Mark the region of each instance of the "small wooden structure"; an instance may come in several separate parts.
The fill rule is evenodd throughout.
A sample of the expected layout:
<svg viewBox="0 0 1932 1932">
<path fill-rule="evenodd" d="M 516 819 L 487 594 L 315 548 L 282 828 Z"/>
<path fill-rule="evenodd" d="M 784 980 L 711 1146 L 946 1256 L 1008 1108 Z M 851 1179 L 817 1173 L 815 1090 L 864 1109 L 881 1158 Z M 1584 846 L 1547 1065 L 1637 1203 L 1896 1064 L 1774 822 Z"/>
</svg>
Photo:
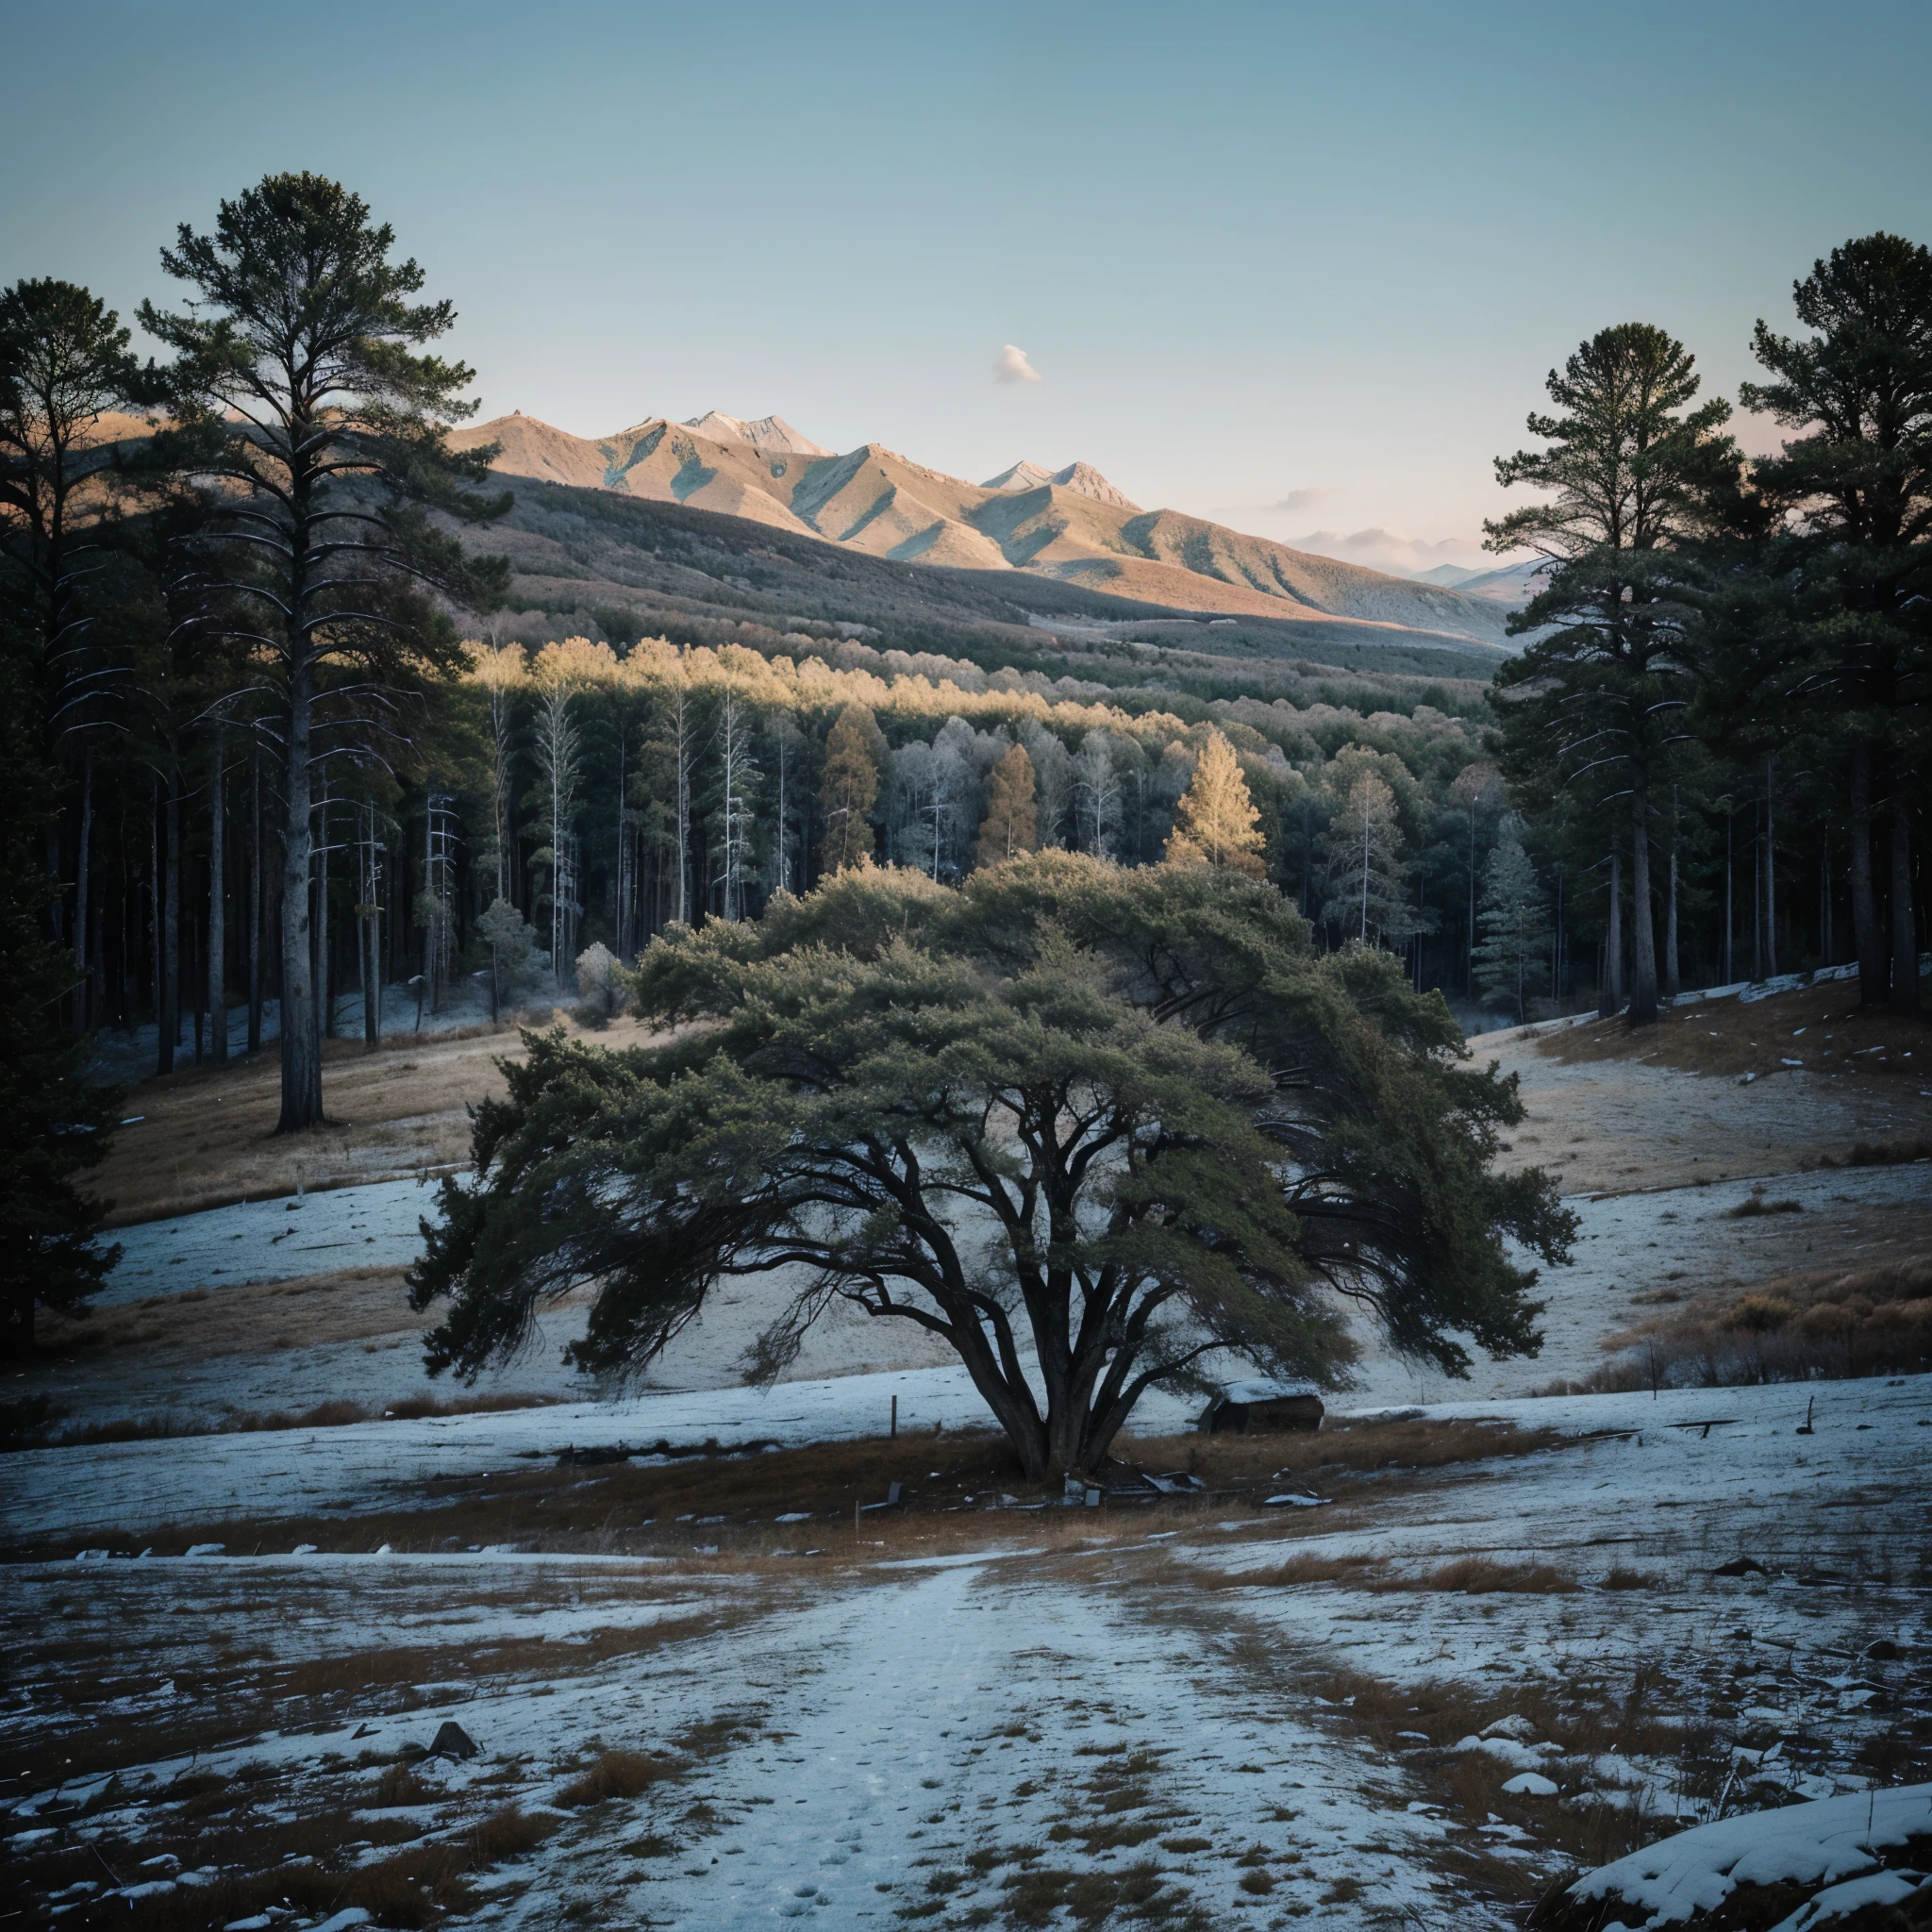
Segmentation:
<svg viewBox="0 0 1932 1932">
<path fill-rule="evenodd" d="M 1259 1379 L 1225 1384 L 1217 1390 L 1196 1423 L 1202 1433 L 1245 1433 L 1312 1432 L 1320 1429 L 1325 1410 L 1318 1390 L 1312 1383 L 1291 1383 Z"/>
</svg>

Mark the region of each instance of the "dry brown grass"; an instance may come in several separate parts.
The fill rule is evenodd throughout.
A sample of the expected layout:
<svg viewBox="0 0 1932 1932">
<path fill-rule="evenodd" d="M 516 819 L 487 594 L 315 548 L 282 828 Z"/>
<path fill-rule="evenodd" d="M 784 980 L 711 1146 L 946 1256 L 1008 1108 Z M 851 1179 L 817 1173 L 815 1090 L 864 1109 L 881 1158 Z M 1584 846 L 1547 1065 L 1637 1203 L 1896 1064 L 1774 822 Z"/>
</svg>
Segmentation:
<svg viewBox="0 0 1932 1932">
<path fill-rule="evenodd" d="M 1541 1594 L 1574 1593 L 1580 1587 L 1574 1575 L 1551 1566 L 1508 1564 L 1485 1557 L 1468 1557 L 1455 1560 L 1415 1578 L 1387 1578 L 1378 1585 L 1383 1589 L 1474 1594 L 1491 1593 Z"/>
<path fill-rule="evenodd" d="M 1456 1751 L 1455 1744 L 1503 1717 L 1523 1716 L 1575 1760 L 1613 1753 L 1672 1762 L 1676 1782 L 1688 1793 L 1715 1797 L 1729 1768 L 1728 1751 L 1710 1731 L 1680 1715 L 1698 1702 L 1654 1663 L 1490 1690 L 1453 1678 L 1401 1687 L 1342 1667 L 1288 1661 L 1271 1633 L 1228 1633 L 1225 1608 L 1196 1614 L 1181 1607 L 1178 1620 L 1219 1635 L 1242 1674 L 1307 1707 L 1311 1697 L 1326 1698 L 1332 1724 L 1364 1738 L 1403 1764 L 1409 1780 L 1474 1824 L 1492 1814 L 1530 1831 L 1540 1842 L 1585 1869 L 1621 1856 L 1675 1827 L 1605 1805 L 1569 1808 L 1500 1791 L 1507 1772 L 1487 1754 Z M 1485 1868 L 1489 1880 L 1526 1902 L 1524 1870 L 1495 1862 Z"/>
<path fill-rule="evenodd" d="M 278 1282 L 188 1291 L 66 1317 L 49 1316 L 40 1324 L 35 1354 L 50 1359 L 108 1351 L 148 1352 L 158 1382 L 164 1381 L 167 1362 L 321 1346 L 337 1342 L 413 1337 L 434 1319 L 409 1311 L 400 1268 L 358 1268 Z"/>
<path fill-rule="evenodd" d="M 1661 1587 L 1661 1580 L 1654 1574 L 1628 1569 L 1619 1565 L 1611 1569 L 1603 1579 L 1601 1588 L 1611 1591 L 1633 1591 L 1657 1589 Z"/>
<path fill-rule="evenodd" d="M 1092 1929 L 1112 1922 L 1143 1924 L 1171 1932 L 1208 1932 L 1212 1923 L 1173 1884 L 1156 1861 L 1148 1858 L 1119 1869 L 1076 1871 L 1030 1864 L 1002 1880 L 1004 1915 L 1009 1924 L 1024 1928 L 1043 1927 L 1058 1922 Z"/>
<path fill-rule="evenodd" d="M 1203 1589 L 1288 1588 L 1323 1583 L 1341 1583 L 1359 1588 L 1374 1588 L 1381 1567 L 1379 1559 L 1364 1556 L 1326 1557 L 1297 1555 L 1267 1567 L 1236 1572 L 1202 1566 L 1190 1573 Z"/>
<path fill-rule="evenodd" d="M 431 1711 L 467 1699 L 482 1687 L 508 1682 L 552 1682 L 598 1668 L 621 1658 L 642 1657 L 750 1621 L 761 1612 L 759 1602 L 737 1599 L 642 1624 L 596 1626 L 576 1637 L 377 1648 L 281 1665 L 271 1657 L 242 1658 L 205 1672 L 177 1669 L 171 1674 L 177 1690 L 194 1698 L 187 1711 L 145 1717 L 118 1709 L 104 1721 L 92 1713 L 156 1685 L 156 1676 L 129 1679 L 112 1668 L 130 1633 L 88 1646 L 30 1641 L 18 1647 L 18 1666 L 40 1686 L 43 1724 L 33 1741 L 17 1741 L 8 1763 L 27 1788 L 136 1763 L 228 1748 L 251 1733 L 349 1724 L 374 1709 Z M 189 1794 L 213 1811 L 251 1802 L 243 1785 L 206 1784 Z M 44 1721 L 63 1705 L 73 1724 L 56 1726 Z M 572 1587 L 566 1578 L 554 1587 L 560 1601 Z"/>
<path fill-rule="evenodd" d="M 1465 1557 L 1421 1574 L 1390 1571 L 1380 1558 L 1364 1556 L 1331 1557 L 1297 1555 L 1264 1569 L 1238 1572 L 1203 1568 L 1190 1573 L 1207 1589 L 1274 1588 L 1336 1582 L 1374 1593 L 1414 1592 L 1550 1594 L 1574 1593 L 1581 1588 L 1574 1575 L 1547 1565 L 1505 1564 L 1486 1557 Z"/>
<path fill-rule="evenodd" d="M 1920 1258 L 1847 1271 L 1817 1271 L 1778 1276 L 1740 1296 L 1713 1297 L 1608 1338 L 1612 1357 L 1587 1378 L 1553 1385 L 1549 1393 L 1632 1391 L 1656 1385 L 1712 1387 L 1916 1373 L 1932 1366 L 1932 1262 Z"/>
<path fill-rule="evenodd" d="M 180 1781 L 160 1804 L 144 1808 L 140 1839 L 129 1841 L 111 1832 L 96 1845 L 69 1843 L 14 1860 L 15 1895 L 24 1908 L 78 1878 L 103 1879 L 103 1868 L 138 1870 L 140 1860 L 171 1852 L 186 1864 L 219 1864 L 225 1874 L 211 1885 L 142 1899 L 82 1902 L 59 1920 L 65 1927 L 134 1927 L 136 1932 L 197 1932 L 277 1907 L 318 1917 L 360 1906 L 380 1925 L 413 1928 L 433 1925 L 475 1901 L 468 1875 L 530 1852 L 555 1828 L 555 1821 L 528 1815 L 511 1805 L 472 1819 L 432 1839 L 413 1820 L 375 1818 L 301 1791 L 306 1815 L 285 1822 L 254 1806 L 286 1802 L 292 1794 L 266 1766 L 259 1780 L 213 1780 L 234 1802 L 217 1818 L 201 1802 L 205 1790 L 178 1802 L 192 1781 Z M 344 1846 L 401 1847 L 367 1865 L 344 1857 Z"/>
<path fill-rule="evenodd" d="M 575 1809 L 613 1799 L 631 1799 L 658 1783 L 681 1776 L 689 1768 L 688 1761 L 622 1749 L 606 1749 L 601 1752 L 590 1767 L 556 1792 L 556 1804 Z"/>
<path fill-rule="evenodd" d="M 1756 1190 L 1742 1201 L 1723 1212 L 1723 1218 L 1735 1220 L 1784 1213 L 1799 1213 L 1804 1211 L 1802 1203 L 1787 1198 L 1774 1200 L 1767 1198 L 1761 1188 Z"/>
<path fill-rule="evenodd" d="M 14 1430 L 0 1448 L 60 1445 L 89 1445 L 215 1434 L 269 1432 L 345 1426 L 375 1420 L 415 1420 L 431 1417 L 510 1411 L 553 1405 L 563 1398 L 541 1394 L 509 1392 L 442 1399 L 421 1397 L 402 1399 L 377 1412 L 348 1399 L 328 1401 L 304 1411 L 231 1411 L 210 1420 L 169 1414 L 119 1418 L 107 1423 L 60 1425 L 51 1414 L 40 1427 Z"/>
<path fill-rule="evenodd" d="M 1575 1441 L 1553 1430 L 1512 1428 L 1507 1423 L 1406 1421 L 1352 1424 L 1313 1435 L 1122 1439 L 1123 1462 L 1149 1471 L 1191 1470 L 1208 1485 L 1206 1493 L 1110 1501 L 1100 1510 L 1060 1508 L 1058 1490 L 1025 1485 L 1005 1438 L 987 1432 L 875 1438 L 771 1450 L 720 1448 L 662 1462 L 567 1463 L 541 1459 L 487 1474 L 425 1480 L 386 1511 L 344 1517 L 233 1518 L 171 1524 L 152 1532 L 99 1533 L 92 1541 L 118 1553 L 178 1554 L 195 1542 L 222 1541 L 232 1551 L 280 1551 L 307 1541 L 325 1551 L 425 1553 L 504 1543 L 562 1555 L 670 1555 L 691 1568 L 790 1564 L 805 1550 L 868 1560 L 884 1554 L 938 1554 L 1004 1537 L 1071 1546 L 1083 1538 L 1190 1525 L 1254 1507 L 1285 1480 L 1316 1480 L 1343 1506 L 1386 1493 L 1399 1478 L 1553 1452 Z M 65 1542 L 10 1546 L 13 1557 L 72 1557 Z M 903 1485 L 900 1506 L 865 1512 L 855 1530 L 854 1504 L 884 1503 L 894 1481 Z M 1003 1495 L 1055 1506 L 1024 1512 L 997 1507 Z M 807 1521 L 779 1524 L 777 1515 L 802 1513 Z M 1271 1533 L 1293 1533 L 1271 1519 Z"/>
<path fill-rule="evenodd" d="M 1562 1447 L 1568 1439 L 1552 1430 L 1520 1428 L 1507 1422 L 1431 1420 L 1401 1416 L 1337 1421 L 1311 1434 L 1196 1435 L 1123 1440 L 1123 1457 L 1149 1470 L 1183 1470 L 1200 1476 L 1213 1490 L 1257 1490 L 1279 1480 L 1325 1473 L 1355 1474 L 1433 1470 L 1545 1453 Z"/>
<path fill-rule="evenodd" d="M 436 1794 L 422 1780 L 412 1765 L 399 1762 L 387 1767 L 378 1778 L 372 1803 L 380 1808 L 420 1806 L 431 1802 Z"/>
<path fill-rule="evenodd" d="M 470 1144 L 469 1105 L 502 1092 L 496 1059 L 521 1058 L 520 1035 L 508 1024 L 431 1035 L 391 1035 L 374 1055 L 358 1041 L 324 1041 L 324 1091 L 329 1124 L 301 1134 L 277 1137 L 279 1066 L 274 1046 L 218 1069 L 210 1064 L 147 1080 L 131 1091 L 125 1111 L 146 1116 L 139 1124 L 119 1130 L 92 1187 L 112 1205 L 113 1224 L 161 1218 L 215 1206 L 294 1193 L 298 1181 L 311 1191 L 465 1163 Z M 599 1037 L 614 1045 L 645 1037 L 633 1021 L 618 1021 Z"/>
</svg>

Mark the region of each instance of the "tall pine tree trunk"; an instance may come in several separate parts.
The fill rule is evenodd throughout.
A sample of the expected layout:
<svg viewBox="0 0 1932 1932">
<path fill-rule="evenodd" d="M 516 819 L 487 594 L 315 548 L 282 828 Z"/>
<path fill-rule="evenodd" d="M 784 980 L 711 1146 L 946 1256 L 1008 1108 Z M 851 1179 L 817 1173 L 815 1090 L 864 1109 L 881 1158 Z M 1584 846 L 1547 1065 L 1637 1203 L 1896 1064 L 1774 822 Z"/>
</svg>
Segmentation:
<svg viewBox="0 0 1932 1932">
<path fill-rule="evenodd" d="M 164 1001 L 162 883 L 158 839 L 160 809 L 159 782 L 158 777 L 152 781 L 149 821 L 150 841 L 149 863 L 149 924 L 150 973 L 149 1004 L 157 1024 L 158 1041 L 157 1064 L 158 1073 L 168 1071 L 172 1064 L 171 1055 L 163 1064 L 166 1044 L 161 1023 Z"/>
<path fill-rule="evenodd" d="M 1910 832 L 1902 798 L 1893 807 L 1890 841 L 1890 907 L 1892 932 L 1890 1007 L 1898 1014 L 1914 1014 L 1919 1008 L 1919 986 L 1917 927 L 1912 886 Z"/>
<path fill-rule="evenodd" d="M 1766 977 L 1777 974 L 1775 873 L 1775 840 L 1774 796 L 1774 781 L 1772 758 L 1768 755 L 1765 765 L 1766 788 L 1763 853 L 1763 893 Z"/>
<path fill-rule="evenodd" d="M 312 701 L 310 670 L 297 641 L 297 657 L 291 668 L 280 925 L 281 931 L 281 1108 L 277 1132 L 299 1132 L 322 1122 L 321 1062 L 311 938 L 310 878 L 312 849 L 310 749 Z"/>
<path fill-rule="evenodd" d="M 225 921 L 225 727 L 219 721 L 215 728 L 211 779 L 209 891 L 208 939 L 208 998 L 211 1027 L 210 1040 L 212 1060 L 218 1065 L 226 1063 L 228 1041 L 225 974 L 226 942 Z"/>
<path fill-rule="evenodd" d="M 1654 1024 L 1658 1013 L 1655 925 L 1650 889 L 1650 864 L 1646 794 L 1641 785 L 1632 794 L 1633 900 L 1632 911 L 1634 965 L 1630 1017 L 1632 1025 Z"/>
<path fill-rule="evenodd" d="M 163 817 L 163 831 L 162 994 L 159 1037 L 158 1071 L 164 1074 L 174 1070 L 179 1033 L 179 975 L 181 931 L 179 913 L 180 887 L 180 848 L 179 770 L 171 747 Z"/>
<path fill-rule="evenodd" d="M 676 783 L 677 921 L 688 925 L 691 923 L 690 899 L 691 826 L 690 774 L 691 730 L 688 694 L 680 682 L 676 700 L 675 727 Z"/>
<path fill-rule="evenodd" d="M 1600 1015 L 1607 1018 L 1616 1016 L 1623 1008 L 1623 948 L 1620 850 L 1613 848 L 1610 858 L 1609 903 Z"/>
<path fill-rule="evenodd" d="M 1674 841 L 1669 858 L 1669 866 L 1664 967 L 1664 991 L 1674 1000 L 1681 991 L 1679 951 L 1679 875 L 1678 854 Z"/>
<path fill-rule="evenodd" d="M 84 756 L 78 853 L 76 862 L 75 911 L 73 947 L 76 964 L 76 985 L 75 991 L 75 1030 L 87 1031 L 92 1020 L 92 988 L 94 975 L 90 958 L 90 861 L 92 805 L 93 749 L 90 744 Z"/>
<path fill-rule="evenodd" d="M 1870 755 L 1868 742 L 1860 740 L 1853 748 L 1851 769 L 1851 804 L 1852 809 L 1850 879 L 1855 935 L 1859 971 L 1860 1006 L 1874 1007 L 1885 1003 L 1888 990 L 1888 964 L 1874 886 L 1872 847 L 1873 832 L 1870 789 Z"/>
<path fill-rule="evenodd" d="M 252 1055 L 260 1049 L 262 1029 L 262 849 L 263 826 L 260 799 L 260 752 L 258 736 L 253 736 L 251 757 L 251 862 L 248 953 L 248 1051 Z"/>
<path fill-rule="evenodd" d="M 1724 880 L 1724 924 L 1722 942 L 1722 981 L 1727 985 L 1735 982 L 1734 960 L 1735 921 L 1734 897 L 1734 846 L 1735 812 L 1728 812 L 1726 818 L 1726 852 Z"/>
<path fill-rule="evenodd" d="M 362 863 L 359 871 L 361 902 L 358 909 L 358 955 L 363 998 L 365 1045 L 373 1052 L 380 1041 L 381 963 L 378 886 L 379 871 L 374 805 L 365 808 L 366 837 L 362 848 Z"/>
<path fill-rule="evenodd" d="M 320 1021 L 319 1030 L 323 1038 L 334 1039 L 337 1033 L 330 931 L 330 824 L 328 785 L 325 774 L 318 806 L 320 812 L 319 849 L 316 855 L 315 941 L 316 970 L 315 984 Z"/>
</svg>

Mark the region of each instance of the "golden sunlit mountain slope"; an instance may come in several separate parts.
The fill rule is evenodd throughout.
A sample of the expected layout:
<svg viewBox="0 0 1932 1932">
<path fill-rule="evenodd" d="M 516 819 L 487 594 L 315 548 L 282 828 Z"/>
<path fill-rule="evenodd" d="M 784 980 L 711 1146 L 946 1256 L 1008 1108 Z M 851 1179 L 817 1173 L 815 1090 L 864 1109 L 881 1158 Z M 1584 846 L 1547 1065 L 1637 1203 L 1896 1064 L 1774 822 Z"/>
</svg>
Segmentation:
<svg viewBox="0 0 1932 1932">
<path fill-rule="evenodd" d="M 777 416 L 746 422 L 714 411 L 686 424 L 657 418 L 596 441 L 575 437 L 520 413 L 455 434 L 457 447 L 499 444 L 493 467 L 502 474 L 687 505 L 805 534 L 892 561 L 975 570 L 1019 570 L 1142 602 L 1232 616 L 1352 621 L 1502 643 L 1507 609 L 1499 603 L 1304 553 L 1171 510 L 1143 511 L 1090 465 L 1078 461 L 1057 473 L 1022 461 L 983 486 L 931 470 L 873 442 L 843 455 L 825 453 Z"/>
</svg>

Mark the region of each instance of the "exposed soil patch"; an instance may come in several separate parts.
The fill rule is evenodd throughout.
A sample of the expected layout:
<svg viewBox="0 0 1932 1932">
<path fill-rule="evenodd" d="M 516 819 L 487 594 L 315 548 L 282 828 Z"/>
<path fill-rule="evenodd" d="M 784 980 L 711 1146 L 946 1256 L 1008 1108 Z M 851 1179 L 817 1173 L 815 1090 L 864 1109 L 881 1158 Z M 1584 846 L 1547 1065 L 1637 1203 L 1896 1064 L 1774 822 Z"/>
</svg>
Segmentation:
<svg viewBox="0 0 1932 1932">
<path fill-rule="evenodd" d="M 1666 1009 L 1655 1026 L 1635 1029 L 1620 1019 L 1589 1025 L 1538 1029 L 1537 1051 L 1565 1065 L 1607 1059 L 1644 1059 L 1681 1071 L 1735 1077 L 1750 1072 L 1763 1077 L 1789 1071 L 1794 1061 L 1807 1070 L 1870 1081 L 1932 1086 L 1932 1020 L 1859 1008 L 1854 982 L 1832 981 L 1743 1004 L 1733 997 Z"/>
</svg>

